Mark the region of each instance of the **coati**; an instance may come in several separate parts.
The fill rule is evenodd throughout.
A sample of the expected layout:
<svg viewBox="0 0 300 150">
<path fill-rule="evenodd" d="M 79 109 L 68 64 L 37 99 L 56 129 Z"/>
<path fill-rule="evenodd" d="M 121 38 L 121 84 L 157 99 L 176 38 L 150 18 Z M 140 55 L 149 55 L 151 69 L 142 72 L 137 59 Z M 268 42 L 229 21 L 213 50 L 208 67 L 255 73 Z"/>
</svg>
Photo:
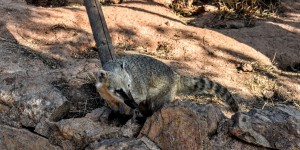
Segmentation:
<svg viewBox="0 0 300 150">
<path fill-rule="evenodd" d="M 137 110 L 145 117 L 152 115 L 152 113 L 158 110 L 166 103 L 173 101 L 177 93 L 178 94 L 188 94 L 199 95 L 204 93 L 216 95 L 228 103 L 233 111 L 238 111 L 239 107 L 237 103 L 230 93 L 226 88 L 219 84 L 204 78 L 195 78 L 186 76 L 182 76 L 173 71 L 169 66 L 158 60 L 148 56 L 142 55 L 130 55 L 119 59 L 108 62 L 105 64 L 96 77 L 96 86 L 97 90 L 112 110 L 126 115 L 132 115 L 134 111 L 132 110 Z"/>
</svg>

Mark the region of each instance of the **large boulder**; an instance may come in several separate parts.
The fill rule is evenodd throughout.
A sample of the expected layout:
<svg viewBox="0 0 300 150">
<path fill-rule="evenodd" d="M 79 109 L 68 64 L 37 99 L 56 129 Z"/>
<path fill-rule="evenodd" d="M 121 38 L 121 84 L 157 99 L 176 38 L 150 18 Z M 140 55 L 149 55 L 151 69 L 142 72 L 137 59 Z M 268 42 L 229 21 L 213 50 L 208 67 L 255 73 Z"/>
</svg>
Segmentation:
<svg viewBox="0 0 300 150">
<path fill-rule="evenodd" d="M 230 133 L 234 135 L 240 139 L 253 144 L 269 148 L 278 149 L 292 150 L 296 149 L 300 149 L 300 111 L 284 105 L 279 106 L 267 109 L 253 109 L 246 113 L 242 112 L 235 114 L 232 118 L 233 124 L 231 128 Z"/>
<path fill-rule="evenodd" d="M 227 119 L 220 122 L 216 134 L 210 137 L 210 141 L 211 149 L 216 150 L 221 150 L 219 149 L 226 150 L 266 150 L 269 148 L 266 148 L 258 146 L 251 144 L 246 143 L 241 140 L 240 140 L 233 136 L 229 133 L 229 130 L 231 123 L 232 122 Z"/>
<path fill-rule="evenodd" d="M 131 120 L 127 121 L 125 125 L 120 124 L 119 119 L 115 116 L 116 118 L 112 117 L 113 113 L 109 108 L 105 107 L 100 108 L 96 109 L 90 113 L 88 113 L 85 117 L 79 118 L 66 119 L 56 122 L 47 122 L 43 123 L 44 125 L 39 128 L 39 131 L 44 131 L 44 136 L 49 137 L 49 140 L 54 144 L 59 145 L 65 149 L 69 148 L 74 149 L 81 149 L 85 147 L 91 143 L 100 143 L 104 140 L 108 139 L 112 139 L 121 137 L 128 138 L 133 138 L 140 132 L 141 126 L 135 122 Z M 132 145 L 137 142 L 132 141 L 130 145 Z M 121 115 L 117 117 L 122 117 Z"/>
<path fill-rule="evenodd" d="M 48 119 L 52 121 L 57 121 L 64 117 L 69 110 L 69 104 L 66 98 L 62 95 L 60 91 L 51 85 L 46 82 L 41 78 L 37 78 L 29 77 L 24 74 L 20 73 L 4 73 L 6 74 L 1 74 L 0 79 L 1 84 L 0 85 L 0 114 L 1 118 L 0 123 L 17 127 L 25 126 L 26 127 L 35 127 L 40 121 L 44 119 Z"/>
<path fill-rule="evenodd" d="M 265 148 L 245 143 L 233 137 L 229 133 L 229 128 L 231 124 L 229 119 L 225 118 L 220 109 L 210 104 L 205 105 L 201 105 L 190 102 L 176 102 L 174 103 L 168 104 L 159 111 L 155 113 L 149 118 L 147 120 L 139 136 L 145 136 L 156 143 L 162 149 L 213 149 L 217 150 L 222 149 L 226 150 L 237 149 L 254 150 L 261 149 L 265 149 Z"/>
<path fill-rule="evenodd" d="M 23 150 L 60 150 L 61 148 L 57 146 L 55 146 L 49 143 L 48 139 L 45 138 L 37 135 L 27 130 L 23 129 L 18 129 L 4 125 L 0 125 L 0 149 L 3 150 L 10 150 L 14 149 Z"/>
<path fill-rule="evenodd" d="M 216 134 L 218 124 L 224 117 L 221 111 L 212 105 L 199 105 L 194 103 L 186 102 L 181 103 L 173 103 L 168 105 L 164 107 L 158 112 L 154 113 L 150 118 L 148 118 L 140 134 L 140 136 L 144 135 L 156 143 L 157 143 L 160 148 L 165 149 L 206 149 L 210 147 L 209 136 Z"/>
<path fill-rule="evenodd" d="M 54 144 L 62 146 L 65 149 L 71 148 L 72 149 L 81 149 L 85 147 L 90 143 L 95 141 L 99 141 L 110 138 L 117 137 L 120 135 L 120 128 L 118 127 L 110 126 L 106 124 L 99 122 L 95 122 L 88 118 L 74 118 L 72 119 L 65 119 L 55 123 L 51 126 L 52 132 L 50 133 L 49 140 Z"/>
</svg>

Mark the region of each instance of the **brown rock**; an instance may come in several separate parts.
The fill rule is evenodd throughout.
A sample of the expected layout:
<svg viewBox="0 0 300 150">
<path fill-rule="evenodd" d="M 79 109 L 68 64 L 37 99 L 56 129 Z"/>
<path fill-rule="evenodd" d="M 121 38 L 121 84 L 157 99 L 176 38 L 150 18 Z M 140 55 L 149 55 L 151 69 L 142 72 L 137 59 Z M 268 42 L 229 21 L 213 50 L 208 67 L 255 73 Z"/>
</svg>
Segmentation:
<svg viewBox="0 0 300 150">
<path fill-rule="evenodd" d="M 206 12 L 202 13 L 201 15 L 198 15 L 202 17 L 197 17 L 190 21 L 189 24 L 190 24 L 197 27 L 203 28 L 211 25 L 213 20 L 216 16 L 216 14 L 208 12 Z"/>
<path fill-rule="evenodd" d="M 243 64 L 238 65 L 238 67 L 241 71 L 246 72 L 252 72 L 254 70 L 251 64 L 247 63 L 243 63 Z"/>
<path fill-rule="evenodd" d="M 267 91 L 267 90 L 263 92 L 263 96 L 268 99 L 270 99 L 274 96 L 275 92 L 273 91 Z"/>
<path fill-rule="evenodd" d="M 210 147 L 208 135 L 214 134 L 217 130 L 217 127 L 220 120 L 225 118 L 219 109 L 216 109 L 212 104 L 206 105 L 199 105 L 194 103 L 184 102 L 175 102 L 177 103 L 169 104 L 158 112 L 154 113 L 150 118 L 148 118 L 140 134 L 140 136 L 144 135 L 156 143 L 157 143 L 160 148 L 165 149 L 206 149 Z"/>
<path fill-rule="evenodd" d="M 283 105 L 263 110 L 253 109 L 247 113 L 238 113 L 233 116 L 232 119 L 234 123 L 230 131 L 231 133 L 240 139 L 253 144 L 269 148 L 280 149 L 300 149 L 300 111 L 284 105 Z"/>
<path fill-rule="evenodd" d="M 4 105 L 0 104 L 0 113 L 4 113 L 9 111 L 9 107 Z"/>
<path fill-rule="evenodd" d="M 165 25 L 169 26 L 170 27 L 174 26 L 173 25 L 173 23 L 169 21 L 168 21 L 164 23 L 166 24 Z"/>
<path fill-rule="evenodd" d="M 121 127 L 121 131 L 123 136 L 126 137 L 133 138 L 131 137 L 136 137 L 139 133 L 142 128 L 142 125 L 139 124 L 137 120 L 136 122 L 136 120 L 132 118 L 131 120 L 130 118 L 130 120 L 126 122 L 126 124 Z"/>
<path fill-rule="evenodd" d="M 3 150 L 9 150 L 13 149 L 24 150 L 34 150 L 38 149 L 49 150 L 60 150 L 61 148 L 57 146 L 50 144 L 48 140 L 47 139 L 37 135 L 33 133 L 23 129 L 18 129 L 3 125 L 0 125 L 1 130 L 0 131 L 0 149 Z"/>
<path fill-rule="evenodd" d="M 120 136 L 119 127 L 115 127 L 99 122 L 95 122 L 88 118 L 75 118 L 73 119 L 66 119 L 55 123 L 53 129 L 52 134 L 50 137 L 51 142 L 61 146 L 65 149 L 69 148 L 74 149 L 81 149 L 88 145 L 90 143 L 94 141 L 96 141 Z"/>
</svg>

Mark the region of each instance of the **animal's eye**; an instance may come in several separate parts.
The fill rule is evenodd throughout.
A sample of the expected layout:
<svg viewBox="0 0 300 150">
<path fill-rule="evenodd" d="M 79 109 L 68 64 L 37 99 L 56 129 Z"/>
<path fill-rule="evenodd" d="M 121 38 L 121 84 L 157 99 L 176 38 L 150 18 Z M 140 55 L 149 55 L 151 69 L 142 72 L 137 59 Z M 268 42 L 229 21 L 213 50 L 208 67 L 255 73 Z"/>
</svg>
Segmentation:
<svg viewBox="0 0 300 150">
<path fill-rule="evenodd" d="M 128 84 L 128 87 L 130 87 L 130 84 Z"/>
</svg>

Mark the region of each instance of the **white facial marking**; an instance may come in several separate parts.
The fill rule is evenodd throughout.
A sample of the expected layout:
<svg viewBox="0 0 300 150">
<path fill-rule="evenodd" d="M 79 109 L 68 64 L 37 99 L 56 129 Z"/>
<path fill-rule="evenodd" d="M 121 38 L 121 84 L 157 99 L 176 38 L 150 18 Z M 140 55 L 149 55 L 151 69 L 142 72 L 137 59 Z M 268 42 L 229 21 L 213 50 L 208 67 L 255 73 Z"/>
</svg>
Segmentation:
<svg viewBox="0 0 300 150">
<path fill-rule="evenodd" d="M 115 93 L 116 96 L 121 97 L 119 93 Z"/>
<path fill-rule="evenodd" d="M 106 71 L 105 70 L 101 70 L 98 72 L 102 73 L 106 73 Z"/>
<path fill-rule="evenodd" d="M 95 86 L 97 87 L 95 88 L 100 88 L 104 85 L 100 82 L 97 82 Z"/>
</svg>

